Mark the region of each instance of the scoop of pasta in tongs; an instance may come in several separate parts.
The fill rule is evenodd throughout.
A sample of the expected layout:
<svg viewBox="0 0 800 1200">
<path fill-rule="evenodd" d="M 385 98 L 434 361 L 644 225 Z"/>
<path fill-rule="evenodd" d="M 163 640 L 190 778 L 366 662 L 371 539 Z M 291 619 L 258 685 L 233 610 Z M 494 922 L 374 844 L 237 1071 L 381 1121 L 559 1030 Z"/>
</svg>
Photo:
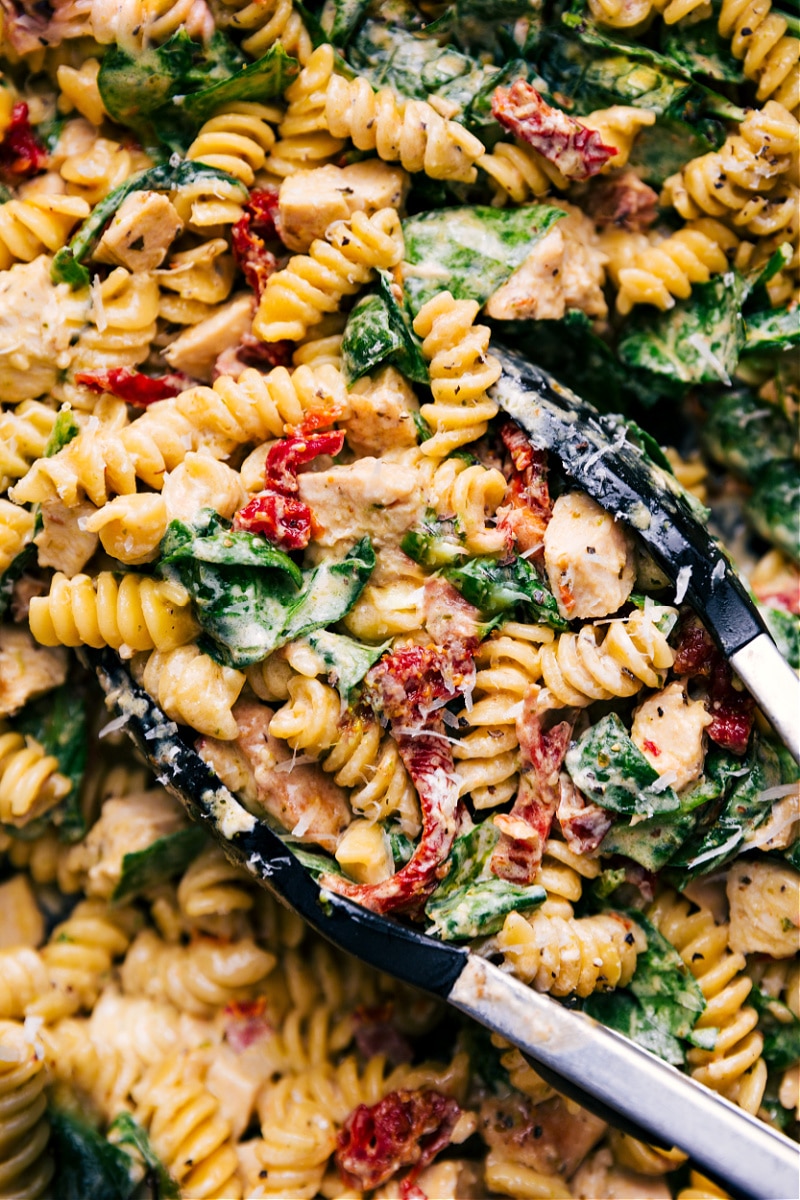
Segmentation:
<svg viewBox="0 0 800 1200">
<path fill-rule="evenodd" d="M 517 1046 L 535 1062 L 537 1071 L 566 1094 L 635 1135 L 665 1147 L 676 1146 L 735 1196 L 774 1198 L 797 1194 L 798 1149 L 787 1139 L 621 1035 L 527 987 L 473 952 L 436 940 L 320 887 L 274 830 L 241 804 L 194 749 L 181 740 L 178 728 L 131 679 L 127 670 L 111 651 L 85 651 L 108 697 L 125 720 L 125 727 L 162 782 L 217 839 L 227 854 L 333 943 L 385 972 L 438 996 Z M 616 418 L 603 417 L 538 369 L 512 354 L 502 353 L 503 374 L 492 390 L 494 399 L 523 428 L 534 443 L 559 455 L 565 473 L 607 510 L 634 528 L 676 588 L 676 601 L 687 596 L 792 753 L 800 762 L 800 682 L 779 654 L 727 560 L 667 475 L 629 438 L 626 426 Z"/>
</svg>

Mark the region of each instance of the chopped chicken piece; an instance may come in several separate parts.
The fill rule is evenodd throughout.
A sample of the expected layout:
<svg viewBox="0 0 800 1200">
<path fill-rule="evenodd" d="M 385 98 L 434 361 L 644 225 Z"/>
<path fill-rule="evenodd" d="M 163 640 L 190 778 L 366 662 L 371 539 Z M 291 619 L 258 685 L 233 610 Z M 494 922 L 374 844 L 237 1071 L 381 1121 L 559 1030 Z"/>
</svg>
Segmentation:
<svg viewBox="0 0 800 1200">
<path fill-rule="evenodd" d="M 255 811 L 263 809 L 283 827 L 304 841 L 317 843 L 330 852 L 335 851 L 342 833 L 349 823 L 350 815 L 346 794 L 315 764 L 291 765 L 293 754 L 285 742 L 270 735 L 268 726 L 274 711 L 263 704 L 240 700 L 233 710 L 240 734 L 234 744 L 204 737 L 198 744 L 198 751 L 230 789 Z"/>
<path fill-rule="evenodd" d="M 173 241 L 183 231 L 183 223 L 166 194 L 150 191 L 134 191 L 123 200 L 103 234 L 93 256 L 94 261 L 122 266 L 135 273 L 150 271 L 160 267 Z"/>
<path fill-rule="evenodd" d="M 559 205 L 567 214 L 534 247 L 532 251 L 506 282 L 490 298 L 485 307 L 486 316 L 501 320 L 528 319 L 560 320 L 568 310 L 578 309 L 593 317 L 607 315 L 607 305 L 602 291 L 607 257 L 601 249 L 593 223 L 581 210 L 562 201 Z"/>
<path fill-rule="evenodd" d="M 481 1134 L 491 1149 L 507 1154 L 522 1165 L 545 1174 L 571 1174 L 603 1134 L 606 1124 L 583 1108 L 573 1112 L 559 1095 L 536 1105 L 527 1097 L 514 1093 L 506 1097 L 491 1097 L 483 1102 L 480 1112 Z"/>
<path fill-rule="evenodd" d="M 223 304 L 210 316 L 194 325 L 187 328 L 163 351 L 163 356 L 174 369 L 183 371 L 194 378 L 211 383 L 215 361 L 220 354 L 237 346 L 244 335 L 251 329 L 253 311 L 253 296 L 248 293 L 239 293 L 229 301 Z"/>
<path fill-rule="evenodd" d="M 350 547 L 354 540 L 353 529 L 371 536 L 376 546 L 399 542 L 401 535 L 421 521 L 424 509 L 424 498 L 415 472 L 403 466 L 366 456 L 351 465 L 335 466 L 323 470 L 307 472 L 299 476 L 300 497 L 310 508 L 322 531 L 314 539 L 323 547 Z"/>
<path fill-rule="evenodd" d="M 52 390 L 73 357 L 72 343 L 86 322 L 89 308 L 89 291 L 71 292 L 67 284 L 53 285 L 50 276 L 51 258 L 43 255 L 29 263 L 17 264 L 0 273 L 0 395 L 5 404 L 15 404 L 27 399 L 35 399 Z"/>
<path fill-rule="evenodd" d="M 730 907 L 730 925 L 729 944 L 733 952 L 767 954 L 777 958 L 792 958 L 800 948 L 800 912 L 798 908 L 798 873 L 789 867 L 772 862 L 757 862 L 745 860 L 731 868 L 727 884 L 727 894 Z"/>
<path fill-rule="evenodd" d="M 400 168 L 372 159 L 341 168 L 330 165 L 296 173 L 285 178 L 281 185 L 279 197 L 279 232 L 286 246 L 291 250 L 306 252 L 315 238 L 323 238 L 329 225 L 336 220 L 347 220 L 355 211 L 363 211 L 369 216 L 386 207 L 400 209 L 404 203 L 409 184 L 408 174 Z"/>
<path fill-rule="evenodd" d="M 182 806 L 161 787 L 153 790 L 108 799 L 103 805 L 101 815 L 84 840 L 73 847 L 69 854 L 68 865 L 70 870 L 85 877 L 86 894 L 109 899 L 121 877 L 123 856 L 143 850 L 161 838 L 187 826 L 187 820 Z"/>
<path fill-rule="evenodd" d="M 704 731 L 713 719 L 700 700 L 692 701 L 687 694 L 685 683 L 674 681 L 662 690 L 648 697 L 635 711 L 631 738 L 660 776 L 669 776 L 670 785 L 678 791 L 699 778 L 703 771 L 704 757 Z"/>
<path fill-rule="evenodd" d="M 670 1200 L 671 1192 L 663 1178 L 636 1173 L 614 1164 L 611 1149 L 603 1147 L 581 1165 L 571 1182 L 572 1193 L 577 1200 Z"/>
<path fill-rule="evenodd" d="M 16 947 L 37 947 L 44 939 L 44 921 L 42 913 L 38 906 L 29 881 L 25 874 L 20 873 L 13 876 L 0 885 L 0 908 L 3 918 L 0 928 L 0 950 Z"/>
<path fill-rule="evenodd" d="M 387 367 L 373 377 L 365 377 L 358 381 L 349 393 L 351 413 L 345 426 L 347 442 L 358 455 L 384 454 L 386 450 L 415 445 L 417 440 L 414 415 L 418 410 L 418 403 L 412 388 L 395 368 Z"/>
<path fill-rule="evenodd" d="M 53 568 L 71 577 L 81 572 L 98 547 L 98 534 L 84 530 L 83 521 L 97 511 L 91 502 L 83 501 L 76 506 L 68 508 L 58 500 L 51 500 L 42 504 L 42 529 L 34 539 L 38 549 L 38 562 L 40 566 Z"/>
<path fill-rule="evenodd" d="M 583 492 L 565 493 L 556 500 L 550 521 L 544 534 L 545 564 L 549 580 L 562 616 L 568 619 L 580 619 L 605 616 L 617 612 L 630 595 L 634 581 L 634 555 L 631 541 L 624 529 L 593 500 Z"/>
<path fill-rule="evenodd" d="M 62 684 L 66 680 L 68 659 L 66 651 L 61 648 L 48 648 L 37 645 L 28 629 L 2 626 L 0 630 L 0 717 L 15 713 L 30 701 Z"/>
</svg>

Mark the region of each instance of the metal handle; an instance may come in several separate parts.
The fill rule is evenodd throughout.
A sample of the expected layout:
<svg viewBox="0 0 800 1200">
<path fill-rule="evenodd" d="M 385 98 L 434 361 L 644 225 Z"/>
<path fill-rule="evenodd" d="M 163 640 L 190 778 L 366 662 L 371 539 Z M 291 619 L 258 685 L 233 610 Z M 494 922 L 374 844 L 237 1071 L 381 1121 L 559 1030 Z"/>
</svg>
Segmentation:
<svg viewBox="0 0 800 1200">
<path fill-rule="evenodd" d="M 731 656 L 730 663 L 758 703 L 767 718 L 796 761 L 800 764 L 800 680 L 794 670 L 786 661 L 768 634 L 762 633 Z"/>
<path fill-rule="evenodd" d="M 665 1146 L 677 1145 L 706 1173 L 744 1200 L 786 1200 L 798 1194 L 799 1149 L 789 1140 L 620 1035 L 534 991 L 479 957 L 471 956 L 448 996 L 451 1004 L 510 1041 L 532 1059 L 598 1100 L 606 1111 L 650 1131 L 651 1139 Z"/>
</svg>

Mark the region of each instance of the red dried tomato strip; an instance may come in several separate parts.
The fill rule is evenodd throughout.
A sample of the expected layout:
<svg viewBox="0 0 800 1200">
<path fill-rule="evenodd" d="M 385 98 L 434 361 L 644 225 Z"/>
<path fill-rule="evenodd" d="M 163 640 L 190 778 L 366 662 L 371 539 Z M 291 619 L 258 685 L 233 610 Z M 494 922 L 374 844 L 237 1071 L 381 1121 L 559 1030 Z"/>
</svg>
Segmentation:
<svg viewBox="0 0 800 1200">
<path fill-rule="evenodd" d="M 547 452 L 533 446 L 526 435 L 514 421 L 506 421 L 500 429 L 500 436 L 510 456 L 509 486 L 503 505 L 498 511 L 498 525 L 512 546 L 515 542 L 520 550 L 539 554 L 543 548 L 544 534 L 552 514 L 552 507 L 547 478 Z"/>
<path fill-rule="evenodd" d="M 243 217 L 232 226 L 232 247 L 235 260 L 259 300 L 269 277 L 277 268 L 277 257 L 266 247 L 266 242 L 279 240 L 276 222 L 278 207 L 278 193 L 276 189 L 256 189 L 251 192 L 248 200 L 245 204 Z"/>
<path fill-rule="evenodd" d="M 324 876 L 321 884 L 379 913 L 394 911 L 418 911 L 435 887 L 444 870 L 444 865 L 457 831 L 458 783 L 454 770 L 452 751 L 442 720 L 433 706 L 439 700 L 452 698 L 466 690 L 474 681 L 473 653 L 476 643 L 454 642 L 445 647 L 404 646 L 382 660 L 366 675 L 366 694 L 376 708 L 389 718 L 399 754 L 418 792 L 422 817 L 422 834 L 411 858 L 395 875 L 376 885 L 356 885 L 338 876 Z"/>
<path fill-rule="evenodd" d="M 676 675 L 695 677 L 701 676 L 709 679 L 706 707 L 712 718 L 712 722 L 705 732 L 712 741 L 736 754 L 745 753 L 755 717 L 755 702 L 748 692 L 734 686 L 733 670 L 697 617 L 693 616 L 682 622 L 678 632 L 673 670 Z"/>
<path fill-rule="evenodd" d="M 341 452 L 344 442 L 344 431 L 334 430 L 308 437 L 300 436 L 290 436 L 275 443 L 269 450 L 266 461 L 265 484 L 268 489 L 276 491 L 284 495 L 296 494 L 299 489 L 297 474 L 299 467 L 307 464 L 321 455 L 328 454 L 334 456 Z"/>
<path fill-rule="evenodd" d="M 348 1116 L 337 1138 L 335 1161 L 346 1186 L 365 1191 L 375 1189 L 407 1165 L 413 1167 L 401 1184 L 403 1199 L 424 1195 L 414 1186 L 419 1174 L 449 1143 L 462 1109 L 454 1099 L 432 1090 L 398 1090 L 390 1093 L 374 1106 L 361 1104 Z"/>
<path fill-rule="evenodd" d="M 492 113 L 502 126 L 529 144 L 560 171 L 565 178 L 577 181 L 584 180 L 600 172 L 606 163 L 617 154 L 617 148 L 603 143 L 599 132 L 590 129 L 560 109 L 548 105 L 535 88 L 524 80 L 518 80 L 509 88 L 497 87 L 492 97 Z"/>
<path fill-rule="evenodd" d="M 137 407 L 146 407 L 152 403 L 174 397 L 186 389 L 191 383 L 190 377 L 182 373 L 175 373 L 154 377 L 130 368 L 122 367 L 96 373 L 79 373 L 74 377 L 77 383 L 97 393 L 110 393 Z"/>
<path fill-rule="evenodd" d="M 48 157 L 46 148 L 36 135 L 29 121 L 29 110 L 26 103 L 18 102 L 12 107 L 11 120 L 0 143 L 0 172 L 13 177 L 16 181 L 33 176 L 45 167 Z"/>
</svg>

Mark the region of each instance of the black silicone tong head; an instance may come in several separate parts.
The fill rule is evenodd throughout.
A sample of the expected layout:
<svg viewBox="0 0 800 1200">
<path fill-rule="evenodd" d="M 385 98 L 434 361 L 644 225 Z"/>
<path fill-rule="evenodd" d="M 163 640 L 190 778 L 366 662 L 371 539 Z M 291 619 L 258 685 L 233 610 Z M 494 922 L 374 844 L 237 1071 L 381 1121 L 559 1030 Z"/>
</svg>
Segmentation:
<svg viewBox="0 0 800 1200">
<path fill-rule="evenodd" d="M 500 379 L 490 390 L 491 397 L 523 428 L 534 444 L 558 454 L 565 474 L 604 508 L 636 531 L 668 578 L 676 585 L 676 597 L 688 599 L 795 759 L 800 763 L 800 680 L 778 651 L 758 612 L 718 544 L 695 515 L 672 476 L 654 463 L 632 439 L 620 417 L 602 415 L 549 375 L 520 356 L 492 344 L 504 368 Z"/>
<path fill-rule="evenodd" d="M 485 960 L 461 948 L 445 944 L 321 889 L 275 831 L 241 805 L 147 694 L 137 686 L 113 651 L 81 651 L 96 673 L 110 703 L 125 720 L 125 729 L 160 781 L 217 840 L 229 858 L 244 869 L 333 944 L 381 970 L 436 995 L 520 1048 L 534 1063 L 537 1071 L 566 1095 L 639 1138 L 664 1147 L 679 1146 L 697 1166 L 740 1200 L 774 1200 L 794 1196 L 798 1174 L 797 1147 L 779 1134 L 619 1034 L 529 988 Z"/>
</svg>

